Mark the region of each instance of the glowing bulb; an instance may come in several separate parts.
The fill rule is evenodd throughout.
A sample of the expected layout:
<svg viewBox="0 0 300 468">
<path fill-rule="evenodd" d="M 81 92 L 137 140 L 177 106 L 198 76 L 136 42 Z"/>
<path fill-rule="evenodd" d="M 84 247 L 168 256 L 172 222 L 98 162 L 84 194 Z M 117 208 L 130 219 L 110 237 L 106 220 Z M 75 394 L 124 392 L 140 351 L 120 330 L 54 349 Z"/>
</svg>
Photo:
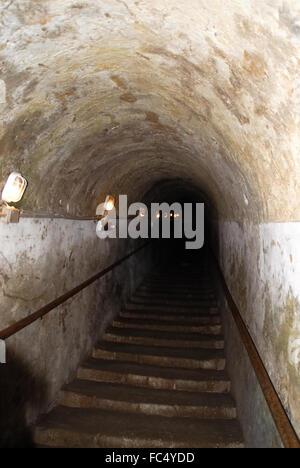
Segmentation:
<svg viewBox="0 0 300 468">
<path fill-rule="evenodd" d="M 27 185 L 27 182 L 25 178 L 21 176 L 21 174 L 14 172 L 9 176 L 2 193 L 2 199 L 4 202 L 11 203 L 15 203 L 19 202 L 22 198 L 26 189 Z"/>
<path fill-rule="evenodd" d="M 160 213 L 157 213 L 156 218 L 159 219 L 160 217 Z"/>
<path fill-rule="evenodd" d="M 115 205 L 115 201 L 114 197 L 113 197 L 109 195 L 106 197 L 105 204 L 105 210 L 108 211 L 112 211 Z"/>
</svg>

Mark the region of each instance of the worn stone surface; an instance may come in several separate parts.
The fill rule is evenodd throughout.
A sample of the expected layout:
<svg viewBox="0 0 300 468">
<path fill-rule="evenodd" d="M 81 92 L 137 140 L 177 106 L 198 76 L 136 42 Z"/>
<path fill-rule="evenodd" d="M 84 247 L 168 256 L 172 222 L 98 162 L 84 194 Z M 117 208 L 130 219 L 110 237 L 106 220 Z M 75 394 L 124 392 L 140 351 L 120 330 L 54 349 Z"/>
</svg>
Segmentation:
<svg viewBox="0 0 300 468">
<path fill-rule="evenodd" d="M 75 448 L 167 448 L 239 448 L 243 448 L 242 434 L 236 421 L 218 421 L 176 418 L 167 418 L 158 416 L 130 415 L 121 413 L 91 409 L 82 409 L 63 407 L 57 407 L 49 416 L 45 423 L 40 426 L 36 432 L 35 437 L 37 443 L 42 446 L 62 448 L 66 447 Z"/>
</svg>

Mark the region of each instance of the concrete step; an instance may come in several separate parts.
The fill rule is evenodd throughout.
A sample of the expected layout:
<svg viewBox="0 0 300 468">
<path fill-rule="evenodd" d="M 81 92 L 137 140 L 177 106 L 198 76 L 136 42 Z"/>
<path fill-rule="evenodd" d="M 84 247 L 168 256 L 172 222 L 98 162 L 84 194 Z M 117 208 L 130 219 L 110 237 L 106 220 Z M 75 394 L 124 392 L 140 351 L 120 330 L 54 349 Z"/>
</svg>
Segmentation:
<svg viewBox="0 0 300 468">
<path fill-rule="evenodd" d="M 204 307 L 217 307 L 217 301 L 211 298 L 195 300 L 186 298 L 188 299 L 177 300 L 179 299 L 158 298 L 154 296 L 146 298 L 142 298 L 134 295 L 128 304 L 136 304 L 144 306 L 166 307 L 170 307 L 178 309 L 178 308 L 183 309 L 183 308 L 188 310 L 192 309 L 196 309 Z"/>
<path fill-rule="evenodd" d="M 213 280 L 207 276 L 205 277 L 191 278 L 182 276 L 177 278 L 172 277 L 166 278 L 151 278 L 147 277 L 141 284 L 144 285 L 155 285 L 153 286 L 159 285 L 164 286 L 167 288 L 171 288 L 175 284 L 177 286 L 194 288 L 195 287 L 200 287 L 207 288 L 205 287 L 213 288 L 215 284 Z"/>
<path fill-rule="evenodd" d="M 211 313 L 218 313 L 218 308 L 210 302 L 204 303 L 198 306 L 192 306 L 190 307 L 186 305 L 180 306 L 173 305 L 155 304 L 156 303 L 151 304 L 127 302 L 125 310 L 153 311 L 159 311 L 162 313 L 172 312 L 188 314 Z"/>
<path fill-rule="evenodd" d="M 210 270 L 206 269 L 194 271 L 189 270 L 188 268 L 183 270 L 180 266 L 176 272 L 173 268 L 169 270 L 162 271 L 157 270 L 152 272 L 145 277 L 145 279 L 149 280 L 162 278 L 167 280 L 184 279 L 191 279 L 207 278 L 211 278 L 210 274 Z"/>
<path fill-rule="evenodd" d="M 229 394 L 231 387 L 231 383 L 225 371 L 184 369 L 170 368 L 152 365 L 142 364 L 131 362 L 100 359 L 95 359 L 91 358 L 82 365 L 78 370 L 78 379 L 99 382 L 113 383 L 126 386 L 130 386 L 153 389 L 191 392 L 212 393 L 222 393 Z"/>
<path fill-rule="evenodd" d="M 76 380 L 63 388 L 60 397 L 60 405 L 77 408 L 94 408 L 114 411 L 171 417 L 180 417 L 184 418 L 191 417 L 199 419 L 236 419 L 236 409 L 234 401 L 230 395 L 223 394 L 184 392 L 185 391 L 163 390 L 134 387 L 126 385 L 99 382 L 83 380 Z"/>
<path fill-rule="evenodd" d="M 141 297 L 153 296 L 162 297 L 180 298 L 184 299 L 189 298 L 206 298 L 215 297 L 215 291 L 211 290 L 202 290 L 204 291 L 198 289 L 194 291 L 186 290 L 188 289 L 173 288 L 168 290 L 164 288 L 153 288 L 145 287 L 141 286 L 140 288 L 136 290 L 135 295 L 139 295 Z"/>
<path fill-rule="evenodd" d="M 211 279 L 210 273 L 206 270 L 205 271 L 193 272 L 185 271 L 181 270 L 177 272 L 165 271 L 167 272 L 161 272 L 161 271 L 154 274 L 146 275 L 148 276 L 144 279 L 147 280 L 164 280 L 168 282 L 173 281 L 185 281 L 190 280 L 188 281 L 203 279 Z"/>
<path fill-rule="evenodd" d="M 144 364 L 157 365 L 163 367 L 172 367 L 190 369 L 197 369 L 224 370 L 226 362 L 223 350 L 202 350 L 198 349 L 194 350 L 179 348 L 150 347 L 137 345 L 102 342 L 94 349 L 93 356 L 95 358 L 120 360 L 118 361 L 134 362 Z"/>
<path fill-rule="evenodd" d="M 185 288 L 193 290 L 194 289 L 199 289 L 212 288 L 215 286 L 211 280 L 203 279 L 194 280 L 196 279 L 189 280 L 191 279 L 182 280 L 184 279 L 176 280 L 162 280 L 164 279 L 151 280 L 147 279 L 143 281 L 142 285 L 154 287 L 158 286 L 161 287 L 165 287 L 166 289 L 175 288 L 173 287 Z"/>
<path fill-rule="evenodd" d="M 215 299 L 215 293 L 186 293 L 182 292 L 182 293 L 174 291 L 167 292 L 153 291 L 149 290 L 139 289 L 133 296 L 133 298 L 146 299 L 151 299 L 154 297 L 158 300 L 171 300 L 186 301 L 184 302 L 191 301 L 195 301 L 199 299 L 201 300 L 205 299 L 206 300 Z"/>
<path fill-rule="evenodd" d="M 212 309 L 214 313 L 209 309 L 197 314 L 183 313 L 164 313 L 163 315 L 158 311 L 153 311 L 151 312 L 147 311 L 131 310 L 122 310 L 118 316 L 122 318 L 154 320 L 159 321 L 164 323 L 172 321 L 174 324 L 183 322 L 187 324 L 221 324 L 221 317 L 216 309 Z"/>
<path fill-rule="evenodd" d="M 87 408 L 73 408 L 58 406 L 35 428 L 34 439 L 39 446 L 78 448 L 198 448 L 243 448 L 243 439 L 239 425 L 236 421 L 228 420 L 202 420 L 191 418 L 170 418 L 137 414 L 131 414 Z"/>
<path fill-rule="evenodd" d="M 181 275 L 168 275 L 170 274 L 165 275 L 149 276 L 145 277 L 143 282 L 147 282 L 151 283 L 152 282 L 157 283 L 159 282 L 168 286 L 174 283 L 179 284 L 183 284 L 192 285 L 202 283 L 208 283 L 213 284 L 213 280 L 211 276 L 207 274 L 203 274 L 194 276 L 187 275 L 182 273 Z"/>
<path fill-rule="evenodd" d="M 113 328 L 118 328 L 140 330 L 146 330 L 161 331 L 177 333 L 187 333 L 204 334 L 208 334 L 217 336 L 221 335 L 222 331 L 221 325 L 215 325 L 201 324 L 201 322 L 188 325 L 185 321 L 183 322 L 176 322 L 167 320 L 163 321 L 151 319 L 125 318 L 120 317 L 113 321 Z"/>
<path fill-rule="evenodd" d="M 209 278 L 193 278 L 191 279 L 187 278 L 167 279 L 163 278 L 159 279 L 152 279 L 148 277 L 144 279 L 144 281 L 140 284 L 144 285 L 163 286 L 167 289 L 171 288 L 175 285 L 180 287 L 195 288 L 208 288 L 206 287 L 213 288 L 215 283 Z"/>
<path fill-rule="evenodd" d="M 218 337 L 214 335 L 201 335 L 181 333 L 182 334 L 176 333 L 158 331 L 154 332 L 150 330 L 140 330 L 109 327 L 109 328 L 104 335 L 104 341 L 109 342 L 122 343 L 140 345 L 152 346 L 197 349 L 224 349 L 224 339 L 222 336 Z"/>
<path fill-rule="evenodd" d="M 185 293 L 183 292 L 190 293 L 197 293 L 214 292 L 214 285 L 210 282 L 203 283 L 202 281 L 197 283 L 193 282 L 184 283 L 180 282 L 179 283 L 171 282 L 165 283 L 160 281 L 154 282 L 144 281 L 140 286 L 140 288 L 164 292 L 178 292 Z"/>
</svg>

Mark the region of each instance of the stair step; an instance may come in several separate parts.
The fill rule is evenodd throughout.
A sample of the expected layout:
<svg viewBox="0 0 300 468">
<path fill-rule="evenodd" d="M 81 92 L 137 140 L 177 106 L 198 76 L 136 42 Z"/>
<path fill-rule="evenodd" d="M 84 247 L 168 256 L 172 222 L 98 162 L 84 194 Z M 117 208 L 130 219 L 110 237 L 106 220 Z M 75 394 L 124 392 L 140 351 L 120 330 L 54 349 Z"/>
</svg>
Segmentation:
<svg viewBox="0 0 300 468">
<path fill-rule="evenodd" d="M 175 299 L 159 299 L 155 296 L 147 298 L 140 298 L 134 295 L 128 304 L 136 304 L 149 307 L 156 306 L 165 308 L 165 307 L 185 309 L 185 310 L 196 309 L 196 310 L 203 307 L 217 307 L 217 301 L 213 299 L 190 300 L 190 299 L 179 300 Z"/>
<path fill-rule="evenodd" d="M 177 275 L 172 275 L 169 271 L 165 273 L 160 273 L 156 275 L 153 276 L 149 275 L 145 278 L 145 281 L 152 281 L 165 282 L 168 284 L 170 284 L 174 282 L 183 283 L 187 283 L 203 281 L 211 282 L 212 281 L 211 277 L 207 272 L 203 272 L 199 274 L 192 275 L 188 273 L 179 272 L 181 273 Z"/>
<path fill-rule="evenodd" d="M 160 282 L 154 283 L 145 282 L 140 285 L 139 290 L 143 290 L 148 291 L 159 293 L 176 293 L 185 294 L 185 293 L 189 294 L 214 293 L 215 291 L 214 287 L 209 284 L 204 285 L 202 284 L 191 285 L 177 284 L 173 283 L 164 284 Z"/>
<path fill-rule="evenodd" d="M 114 321 L 112 326 L 118 328 L 142 330 L 165 331 L 183 333 L 209 334 L 217 336 L 221 335 L 222 329 L 221 325 L 211 325 L 198 323 L 188 325 L 184 322 L 165 321 L 133 318 L 124 318 L 120 317 Z"/>
<path fill-rule="evenodd" d="M 193 286 L 173 285 L 165 286 L 159 283 L 155 284 L 148 284 L 142 283 L 139 287 L 137 291 L 140 292 L 148 292 L 158 294 L 173 294 L 175 293 L 180 295 L 187 294 L 191 295 L 192 294 L 200 295 L 201 294 L 215 294 L 215 289 L 211 287 L 207 286 L 203 287 L 199 286 Z"/>
<path fill-rule="evenodd" d="M 77 408 L 92 408 L 131 413 L 135 413 L 168 417 L 189 417 L 205 419 L 236 419 L 237 413 L 234 401 L 230 395 L 222 394 L 185 392 L 183 391 L 163 390 L 135 387 L 123 385 L 83 380 L 77 380 L 63 388 L 60 398 L 60 405 Z"/>
<path fill-rule="evenodd" d="M 187 269 L 184 273 L 182 270 L 177 274 L 174 274 L 174 272 L 168 271 L 162 272 L 162 271 L 154 273 L 155 274 L 149 274 L 146 278 L 146 280 L 158 280 L 160 279 L 168 281 L 187 281 L 203 279 L 210 279 L 210 275 L 207 269 L 202 271 L 200 270 L 196 272 L 189 272 Z"/>
<path fill-rule="evenodd" d="M 225 367 L 225 356 L 222 350 L 197 350 L 157 347 L 151 347 L 127 344 L 123 344 L 106 342 L 101 342 L 93 353 L 93 358 L 112 359 L 121 361 L 134 362 L 156 365 L 164 367 L 175 367 L 191 369 L 210 369 L 223 370 Z"/>
<path fill-rule="evenodd" d="M 176 303 L 177 304 L 190 306 L 194 305 L 198 306 L 204 302 L 205 303 L 209 302 L 210 303 L 216 303 L 216 300 L 214 296 L 203 296 L 203 295 L 196 297 L 192 295 L 183 295 L 179 296 L 179 295 L 175 296 L 171 295 L 158 295 L 155 293 L 146 293 L 144 294 L 135 294 L 132 298 L 132 302 L 141 302 L 152 303 L 153 301 L 164 304 L 168 303 L 172 304 Z"/>
<path fill-rule="evenodd" d="M 133 304 L 129 306 L 128 305 L 121 311 L 130 312 L 143 313 L 147 312 L 147 313 L 151 314 L 155 313 L 161 316 L 169 317 L 174 316 L 175 318 L 180 316 L 184 320 L 189 317 L 193 317 L 196 318 L 204 316 L 211 315 L 211 316 L 216 315 L 220 316 L 218 308 L 214 307 L 209 307 L 203 308 L 186 310 L 188 309 L 186 308 L 164 307 L 160 306 L 160 307 L 151 306 L 147 307 L 148 306 L 135 305 Z"/>
<path fill-rule="evenodd" d="M 104 335 L 104 341 L 109 342 L 132 344 L 138 345 L 157 346 L 196 349 L 196 348 L 203 349 L 224 349 L 224 338 L 213 335 L 179 334 L 171 334 L 167 332 L 154 332 L 150 330 L 119 329 L 115 327 L 110 327 Z"/>
<path fill-rule="evenodd" d="M 229 393 L 231 388 L 231 383 L 225 371 L 208 370 L 180 369 L 163 367 L 152 365 L 142 365 L 138 363 L 91 358 L 87 361 L 79 368 L 77 378 L 83 380 L 120 384 L 126 386 L 130 386 L 154 389 L 191 392 L 212 393 Z"/>
<path fill-rule="evenodd" d="M 149 277 L 145 278 L 144 283 L 155 284 L 161 284 L 168 287 L 172 286 L 174 284 L 194 287 L 195 286 L 205 286 L 209 285 L 211 287 L 213 286 L 213 282 L 210 276 L 205 274 L 196 276 L 183 275 L 179 276 L 173 276 L 168 274 L 166 275 L 161 275 L 154 277 Z"/>
<path fill-rule="evenodd" d="M 183 300 L 187 298 L 191 299 L 192 298 L 198 299 L 199 298 L 215 298 L 215 291 L 199 291 L 195 292 L 195 291 L 190 292 L 174 290 L 166 291 L 165 289 L 159 290 L 161 289 L 149 289 L 140 287 L 133 296 L 146 297 L 154 296 L 158 298 L 177 298 Z"/>
<path fill-rule="evenodd" d="M 126 413 L 85 408 L 73 408 L 58 406 L 35 428 L 34 439 L 37 444 L 43 446 L 67 447 L 72 448 L 150 448 L 230 448 L 243 448 L 243 442 L 241 430 L 237 421 L 225 420 L 200 420 L 189 418 L 168 418 L 156 416 L 133 414 L 129 417 Z"/>
<path fill-rule="evenodd" d="M 128 318 L 135 319 L 133 318 L 141 319 L 154 320 L 162 322 L 166 322 L 181 323 L 183 322 L 191 324 L 200 324 L 198 323 L 207 324 L 221 324 L 221 318 L 217 311 L 213 314 L 206 311 L 202 313 L 194 314 L 174 313 L 170 313 L 162 315 L 159 311 L 152 312 L 133 310 L 132 311 L 122 310 L 119 315 L 122 318 Z"/>
<path fill-rule="evenodd" d="M 211 288 L 207 289 L 198 289 L 200 288 L 194 289 L 184 288 L 170 287 L 168 288 L 157 286 L 148 287 L 142 284 L 135 290 L 135 294 L 145 295 L 154 293 L 158 296 L 162 295 L 163 296 L 174 296 L 185 297 L 186 295 L 191 296 L 199 297 L 200 296 L 210 296 L 215 294 L 215 290 Z"/>
<path fill-rule="evenodd" d="M 170 306 L 162 304 L 158 305 L 159 304 L 142 304 L 144 303 L 136 304 L 130 302 L 126 304 L 125 310 L 146 311 L 151 311 L 149 312 L 158 311 L 165 314 L 169 312 L 170 313 L 182 313 L 186 315 L 197 314 L 218 313 L 218 308 L 215 306 L 209 303 L 198 306 L 193 307 L 181 306 Z"/>
</svg>

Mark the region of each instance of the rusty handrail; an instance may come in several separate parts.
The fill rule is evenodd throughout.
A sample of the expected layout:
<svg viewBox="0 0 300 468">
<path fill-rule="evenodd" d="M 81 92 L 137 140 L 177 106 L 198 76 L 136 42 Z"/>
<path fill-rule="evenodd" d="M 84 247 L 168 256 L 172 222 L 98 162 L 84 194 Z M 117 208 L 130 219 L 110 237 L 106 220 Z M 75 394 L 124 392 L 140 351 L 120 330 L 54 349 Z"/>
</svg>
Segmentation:
<svg viewBox="0 0 300 468">
<path fill-rule="evenodd" d="M 150 243 L 148 242 L 131 252 L 121 259 L 106 268 L 71 290 L 46 305 L 37 311 L 33 313 L 21 320 L 17 322 L 5 329 L 0 332 L 0 340 L 5 340 L 9 338 L 30 325 L 36 321 L 42 318 L 50 312 L 71 298 L 76 295 L 84 289 L 101 278 L 147 246 Z"/>
<path fill-rule="evenodd" d="M 285 448 L 300 448 L 300 442 L 297 434 L 287 414 L 279 396 L 271 380 L 254 342 L 248 330 L 228 287 L 224 276 L 218 261 L 211 248 L 210 249 L 215 262 L 228 305 L 230 309 L 248 355 L 270 410 L 272 416 Z"/>
</svg>

